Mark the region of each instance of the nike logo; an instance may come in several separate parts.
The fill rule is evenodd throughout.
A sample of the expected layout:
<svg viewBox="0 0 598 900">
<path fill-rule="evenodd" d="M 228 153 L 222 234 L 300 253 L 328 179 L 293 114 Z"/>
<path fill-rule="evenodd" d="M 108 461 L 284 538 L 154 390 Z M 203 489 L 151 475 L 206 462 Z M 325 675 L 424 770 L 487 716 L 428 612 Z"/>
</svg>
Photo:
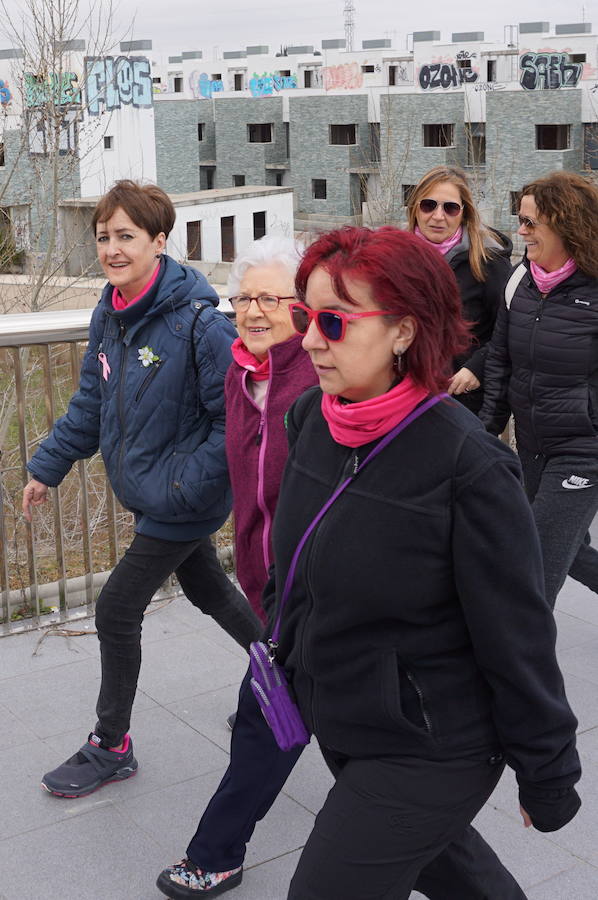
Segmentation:
<svg viewBox="0 0 598 900">
<path fill-rule="evenodd" d="M 590 306 L 590 302 L 586 300 L 581 300 L 576 298 L 574 301 L 575 304 L 585 305 L 586 306 Z"/>
<path fill-rule="evenodd" d="M 574 490 L 589 488 L 594 486 L 594 484 L 590 483 L 589 479 L 574 475 L 570 475 L 568 479 L 563 480 L 562 484 L 563 488 Z"/>
</svg>

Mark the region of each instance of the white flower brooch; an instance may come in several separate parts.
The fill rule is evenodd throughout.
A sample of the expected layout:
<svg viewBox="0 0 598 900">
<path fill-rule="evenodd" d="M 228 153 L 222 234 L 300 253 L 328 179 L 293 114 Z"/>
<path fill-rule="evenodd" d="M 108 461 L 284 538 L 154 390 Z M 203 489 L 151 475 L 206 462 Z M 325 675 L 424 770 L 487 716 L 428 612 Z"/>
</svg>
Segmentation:
<svg viewBox="0 0 598 900">
<path fill-rule="evenodd" d="M 138 359 L 141 363 L 143 367 L 148 367 L 154 363 L 160 362 L 160 357 L 154 353 L 152 348 L 146 345 L 147 346 L 138 349 Z"/>
</svg>

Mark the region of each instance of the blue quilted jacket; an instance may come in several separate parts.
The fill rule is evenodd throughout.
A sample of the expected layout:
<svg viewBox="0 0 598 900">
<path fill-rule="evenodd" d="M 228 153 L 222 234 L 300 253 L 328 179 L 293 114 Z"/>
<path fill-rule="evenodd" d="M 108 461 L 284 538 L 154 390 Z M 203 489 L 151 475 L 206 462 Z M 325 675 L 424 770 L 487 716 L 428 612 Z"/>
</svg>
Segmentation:
<svg viewBox="0 0 598 900">
<path fill-rule="evenodd" d="M 76 460 L 89 457 L 100 448 L 112 487 L 123 506 L 136 514 L 137 532 L 170 540 L 190 540 L 212 533 L 224 522 L 230 510 L 231 498 L 224 443 L 225 417 L 223 383 L 231 359 L 230 346 L 237 333 L 226 317 L 215 309 L 218 297 L 201 273 L 164 256 L 161 273 L 148 301 L 140 300 L 141 314 L 133 306 L 118 314 L 112 309 L 112 285 L 107 285 L 92 316 L 88 346 L 82 366 L 79 388 L 68 408 L 27 465 L 32 476 L 48 486 L 58 486 Z M 142 358 L 150 354 L 154 360 L 145 367 Z"/>
</svg>

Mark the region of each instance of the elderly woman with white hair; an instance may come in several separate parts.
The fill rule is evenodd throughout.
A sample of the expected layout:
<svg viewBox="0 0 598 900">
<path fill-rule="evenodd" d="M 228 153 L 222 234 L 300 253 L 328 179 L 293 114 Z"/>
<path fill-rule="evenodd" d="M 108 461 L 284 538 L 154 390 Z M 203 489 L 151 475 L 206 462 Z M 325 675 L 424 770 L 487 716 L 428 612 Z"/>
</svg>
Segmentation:
<svg viewBox="0 0 598 900">
<path fill-rule="evenodd" d="M 233 361 L 225 379 L 226 421 L 226 450 L 233 492 L 237 576 L 255 612 L 265 621 L 261 599 L 272 561 L 271 526 L 288 449 L 285 420 L 288 409 L 305 390 L 319 382 L 310 358 L 301 346 L 302 336 L 295 332 L 288 306 L 295 298 L 294 278 L 301 258 L 301 248 L 293 240 L 267 236 L 253 243 L 234 263 L 228 285 L 240 335 L 232 344 Z M 257 821 L 266 814 L 304 748 L 299 746 L 286 753 L 279 749 L 255 699 L 246 676 L 241 687 L 237 713 L 228 720 L 234 727 L 231 744 L 231 764 L 212 798 L 187 849 L 186 858 L 164 870 L 158 878 L 158 888 L 170 898 L 183 898 L 222 894 L 240 884 L 246 847 Z"/>
<path fill-rule="evenodd" d="M 288 304 L 295 299 L 294 278 L 301 257 L 299 245 L 292 239 L 267 236 L 252 244 L 234 263 L 229 281 L 230 301 L 235 312 L 239 336 L 232 345 L 233 360 L 225 380 L 226 422 L 226 451 L 233 493 L 237 577 L 254 611 L 265 622 L 261 599 L 271 561 L 271 525 L 288 448 L 284 421 L 286 412 L 298 396 L 318 381 L 307 352 L 301 348 L 301 338 L 293 329 Z"/>
</svg>

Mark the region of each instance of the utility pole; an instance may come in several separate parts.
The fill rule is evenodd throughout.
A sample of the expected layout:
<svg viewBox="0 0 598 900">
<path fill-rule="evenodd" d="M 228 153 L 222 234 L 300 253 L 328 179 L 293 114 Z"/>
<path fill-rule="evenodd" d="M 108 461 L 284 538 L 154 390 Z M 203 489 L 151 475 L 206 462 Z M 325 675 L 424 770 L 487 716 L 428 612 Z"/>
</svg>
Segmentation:
<svg viewBox="0 0 598 900">
<path fill-rule="evenodd" d="M 355 6 L 352 0 L 346 0 L 344 7 L 344 22 L 346 46 L 345 47 L 346 51 L 353 51 L 354 47 L 355 12 Z"/>
</svg>

